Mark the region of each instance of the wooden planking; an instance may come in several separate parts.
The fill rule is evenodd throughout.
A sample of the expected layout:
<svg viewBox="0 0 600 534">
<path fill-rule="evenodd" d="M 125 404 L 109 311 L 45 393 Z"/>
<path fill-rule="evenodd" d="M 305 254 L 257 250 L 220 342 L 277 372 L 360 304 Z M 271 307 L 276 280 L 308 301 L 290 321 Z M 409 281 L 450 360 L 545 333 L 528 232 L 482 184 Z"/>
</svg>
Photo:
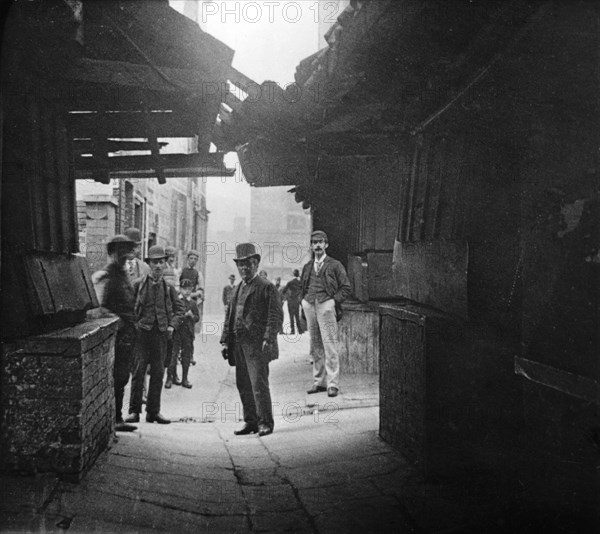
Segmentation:
<svg viewBox="0 0 600 534">
<path fill-rule="evenodd" d="M 210 168 L 219 167 L 223 165 L 223 153 L 209 153 L 203 154 L 194 153 L 190 154 L 164 154 L 156 156 L 150 155 L 124 156 L 115 156 L 105 158 L 99 161 L 93 157 L 76 157 L 75 164 L 77 169 L 86 170 L 93 170 L 99 168 L 106 168 L 112 171 L 141 170 L 148 169 L 153 169 L 158 165 L 164 168 L 201 168 L 205 167 Z"/>
<path fill-rule="evenodd" d="M 202 92 L 203 88 L 208 86 L 211 81 L 206 74 L 196 70 L 160 67 L 160 73 L 149 65 L 119 61 L 102 60 L 83 58 L 76 62 L 74 66 L 63 74 L 65 78 L 79 82 L 113 86 L 120 86 L 143 87 L 147 90 L 153 91 L 178 93 L 187 92 L 191 95 Z M 216 98 L 220 98 L 218 93 L 204 91 L 203 95 L 206 99 L 211 101 Z"/>
<path fill-rule="evenodd" d="M 436 136 L 430 134 L 417 137 L 413 143 L 412 156 L 412 170 L 402 181 L 400 192 L 398 238 L 399 242 L 411 242 L 460 239 L 464 236 L 465 222 L 469 207 L 469 189 L 466 184 L 471 180 L 473 151 L 465 149 L 463 136 Z"/>
<path fill-rule="evenodd" d="M 69 114 L 69 128 L 71 136 L 75 138 L 88 138 L 93 137 L 100 127 L 106 137 L 119 138 L 146 138 L 148 134 L 148 121 L 152 123 L 153 129 L 158 137 L 193 137 L 200 132 L 200 125 L 198 121 L 190 118 L 190 114 L 184 111 L 174 112 L 152 112 L 147 119 L 142 111 L 134 111 L 130 112 L 107 113 L 102 117 L 100 112 Z"/>
<path fill-rule="evenodd" d="M 468 309 L 467 290 L 468 248 L 466 241 L 460 240 L 440 240 L 436 241 L 421 241 L 413 243 L 405 243 L 397 242 L 394 248 L 392 269 L 394 286 L 393 291 L 395 295 L 415 301 L 463 318 L 467 318 Z"/>
<path fill-rule="evenodd" d="M 346 374 L 363 373 L 377 374 L 379 370 L 379 312 L 368 309 L 362 309 L 355 305 L 351 307 L 345 305 L 343 319 L 338 323 L 338 328 L 340 347 L 340 365 Z"/>
</svg>

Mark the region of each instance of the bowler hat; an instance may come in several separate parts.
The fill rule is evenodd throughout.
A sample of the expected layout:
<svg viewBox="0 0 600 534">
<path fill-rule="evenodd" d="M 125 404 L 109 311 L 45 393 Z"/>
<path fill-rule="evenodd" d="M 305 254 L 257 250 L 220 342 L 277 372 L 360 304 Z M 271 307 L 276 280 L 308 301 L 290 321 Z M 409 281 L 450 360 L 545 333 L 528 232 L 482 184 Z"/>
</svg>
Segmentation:
<svg viewBox="0 0 600 534">
<path fill-rule="evenodd" d="M 148 255 L 145 259 L 146 262 L 150 261 L 148 260 L 166 259 L 166 255 L 165 250 L 162 246 L 158 245 L 153 245 L 148 251 Z"/>
<path fill-rule="evenodd" d="M 236 256 L 233 261 L 236 262 L 248 259 L 255 257 L 260 261 L 261 257 L 259 253 L 257 253 L 255 245 L 252 243 L 240 243 L 236 245 Z"/>
<path fill-rule="evenodd" d="M 180 288 L 183 289 L 188 288 L 192 288 L 193 290 L 194 285 L 193 281 L 188 279 L 185 279 L 181 280 Z"/>
<path fill-rule="evenodd" d="M 227 277 L 231 280 L 235 280 L 235 276 L 236 275 L 232 274 Z"/>
<path fill-rule="evenodd" d="M 122 245 L 124 249 L 125 248 L 132 249 L 136 246 L 136 243 L 130 239 L 125 235 L 121 234 L 117 234 L 111 238 L 107 243 L 107 250 L 110 255 L 115 249 L 116 249 L 118 245 Z"/>
<path fill-rule="evenodd" d="M 328 242 L 328 238 L 326 233 L 325 232 L 320 230 L 315 230 L 317 231 L 313 231 L 311 235 L 311 240 L 314 239 L 322 239 L 326 242 Z"/>
<path fill-rule="evenodd" d="M 142 240 L 140 229 L 133 227 L 125 230 L 124 234 L 132 241 L 133 241 L 137 244 L 140 244 Z"/>
<path fill-rule="evenodd" d="M 187 256 L 196 255 L 199 259 L 200 255 L 199 252 L 193 249 L 191 249 L 190 251 L 189 249 Z"/>
</svg>

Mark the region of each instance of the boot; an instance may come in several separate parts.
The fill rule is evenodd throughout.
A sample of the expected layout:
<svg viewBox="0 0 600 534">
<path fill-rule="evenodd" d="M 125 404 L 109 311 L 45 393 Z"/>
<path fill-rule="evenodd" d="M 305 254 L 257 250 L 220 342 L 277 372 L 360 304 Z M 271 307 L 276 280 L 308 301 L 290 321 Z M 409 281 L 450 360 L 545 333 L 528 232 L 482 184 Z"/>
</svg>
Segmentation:
<svg viewBox="0 0 600 534">
<path fill-rule="evenodd" d="M 164 385 L 165 389 L 169 389 L 171 388 L 173 383 L 171 378 L 170 375 L 167 375 L 167 378 Z"/>
<path fill-rule="evenodd" d="M 182 386 L 186 388 L 191 389 L 192 387 L 191 383 L 188 381 L 188 377 L 189 365 L 183 364 L 182 365 Z"/>
<path fill-rule="evenodd" d="M 179 380 L 176 370 L 173 374 L 172 380 L 172 384 L 176 385 L 180 385 L 183 383 Z"/>
</svg>

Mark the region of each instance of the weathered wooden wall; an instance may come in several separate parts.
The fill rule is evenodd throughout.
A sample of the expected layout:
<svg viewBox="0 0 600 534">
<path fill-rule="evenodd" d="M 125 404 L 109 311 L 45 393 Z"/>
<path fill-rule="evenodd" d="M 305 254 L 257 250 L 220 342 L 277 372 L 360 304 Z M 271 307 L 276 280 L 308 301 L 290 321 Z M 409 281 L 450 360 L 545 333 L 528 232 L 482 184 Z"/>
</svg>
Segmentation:
<svg viewBox="0 0 600 534">
<path fill-rule="evenodd" d="M 343 306 L 344 314 L 338 325 L 338 332 L 340 344 L 340 367 L 343 373 L 368 373 L 377 374 L 379 370 L 379 335 L 380 329 L 379 314 L 377 307 L 348 302 Z"/>
</svg>

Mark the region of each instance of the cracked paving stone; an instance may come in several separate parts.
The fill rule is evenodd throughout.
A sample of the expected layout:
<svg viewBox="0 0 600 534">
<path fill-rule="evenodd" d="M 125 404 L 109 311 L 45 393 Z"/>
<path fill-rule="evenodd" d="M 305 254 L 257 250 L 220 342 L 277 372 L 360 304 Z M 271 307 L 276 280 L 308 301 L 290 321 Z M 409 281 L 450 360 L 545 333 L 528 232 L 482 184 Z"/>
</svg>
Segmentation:
<svg viewBox="0 0 600 534">
<path fill-rule="evenodd" d="M 230 499 L 235 500 L 240 500 L 242 495 L 237 480 L 213 480 L 160 473 L 144 472 L 131 472 L 123 474 L 114 468 L 112 472 L 95 472 L 86 482 L 86 486 L 94 489 L 112 484 L 114 492 L 121 488 L 134 494 L 143 491 L 155 494 L 162 494 L 177 498 L 193 499 L 199 502 L 208 502 L 213 503 L 224 502 Z"/>
<path fill-rule="evenodd" d="M 405 463 L 396 456 L 383 457 L 379 455 L 369 457 L 323 464 L 309 465 L 302 467 L 289 468 L 285 466 L 281 466 L 285 471 L 285 475 L 295 487 L 302 488 L 350 483 L 357 479 L 386 474 L 394 471 L 401 467 L 405 467 Z"/>
<path fill-rule="evenodd" d="M 179 475 L 210 480 L 235 480 L 230 461 L 224 462 L 225 466 L 224 468 L 206 461 L 201 462 L 180 462 L 157 460 L 152 460 L 141 457 L 126 456 L 118 454 L 111 454 L 108 458 L 106 465 L 124 470 L 123 475 L 125 477 L 128 470 L 136 470 L 142 472 L 146 472 L 151 471 L 155 473 L 162 473 L 174 475 Z M 105 468 L 103 465 L 101 469 Z"/>
<path fill-rule="evenodd" d="M 308 533 L 313 534 L 315 531 L 310 521 L 305 512 L 301 511 L 289 511 L 277 513 L 259 513 L 250 516 L 253 532 L 262 532 L 281 533 L 288 532 L 298 534 Z"/>
<path fill-rule="evenodd" d="M 132 531 L 139 527 L 166 531 L 189 532 L 207 531 L 212 526 L 215 532 L 242 532 L 246 530 L 247 521 L 243 514 L 217 514 L 213 516 L 203 515 L 169 505 L 129 498 L 126 494 L 121 495 L 93 490 L 62 495 L 59 501 L 51 503 L 47 512 L 74 517 L 71 527 L 73 532 L 81 531 L 78 526 L 81 517 L 84 521 L 98 520 L 102 521 L 108 518 L 113 522 L 122 525 L 120 532 Z"/>
<path fill-rule="evenodd" d="M 245 468 L 236 470 L 236 475 L 240 484 L 252 486 L 274 486 L 284 484 L 288 483 L 277 474 L 277 468 L 258 469 L 250 468 Z"/>
<path fill-rule="evenodd" d="M 381 492 L 367 479 L 334 486 L 311 488 L 298 490 L 299 497 L 305 508 L 311 515 L 315 516 L 323 512 L 332 507 L 338 506 L 351 508 L 354 505 L 359 506 L 362 499 L 369 498 L 377 498 L 381 497 Z"/>
<path fill-rule="evenodd" d="M 295 495 L 292 487 L 288 485 L 280 485 L 276 486 L 242 486 L 242 491 L 248 507 L 252 513 L 259 513 L 292 511 L 300 508 L 301 506 Z"/>
</svg>

